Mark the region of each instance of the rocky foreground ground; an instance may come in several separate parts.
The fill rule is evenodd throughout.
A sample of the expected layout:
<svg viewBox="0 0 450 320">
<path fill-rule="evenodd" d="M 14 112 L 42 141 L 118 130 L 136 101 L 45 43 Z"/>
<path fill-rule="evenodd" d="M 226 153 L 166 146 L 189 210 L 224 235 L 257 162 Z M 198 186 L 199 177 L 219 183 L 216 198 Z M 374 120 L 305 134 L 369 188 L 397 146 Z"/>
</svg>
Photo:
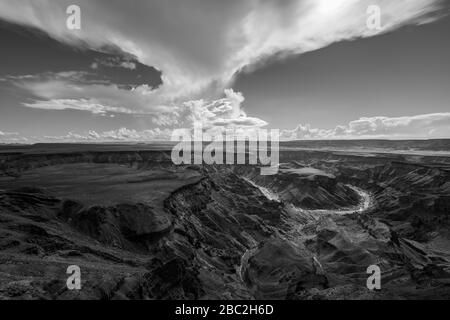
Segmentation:
<svg viewBox="0 0 450 320">
<path fill-rule="evenodd" d="M 282 163 L 278 175 L 262 177 L 256 166 L 173 166 L 166 151 L 105 151 L 35 154 L 4 153 L 0 158 L 0 299 L 354 299 L 450 299 L 450 159 L 446 157 L 364 154 L 318 151 L 286 151 L 281 154 Z M 381 268 L 381 290 L 369 291 L 366 286 L 367 267 L 376 264 Z M 68 290 L 66 270 L 72 264 L 81 268 L 82 290 Z M 370 194 L 370 205 L 366 205 L 357 190 Z"/>
</svg>

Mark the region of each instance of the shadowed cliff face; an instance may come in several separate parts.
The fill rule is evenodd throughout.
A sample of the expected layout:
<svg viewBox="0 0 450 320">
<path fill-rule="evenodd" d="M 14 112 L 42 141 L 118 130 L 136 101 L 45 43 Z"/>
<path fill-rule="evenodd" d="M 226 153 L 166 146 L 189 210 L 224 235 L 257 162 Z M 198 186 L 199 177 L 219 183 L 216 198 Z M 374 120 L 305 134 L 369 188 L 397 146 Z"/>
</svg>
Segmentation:
<svg viewBox="0 0 450 320">
<path fill-rule="evenodd" d="M 319 299 L 448 298 L 450 248 L 448 219 L 449 207 L 449 170 L 444 162 L 380 157 L 369 158 L 322 152 L 290 152 L 281 154 L 283 164 L 276 176 L 259 176 L 259 168 L 252 166 L 172 166 L 165 152 L 89 152 L 78 154 L 2 155 L 0 184 L 0 298 L 142 299 L 246 299 L 257 298 L 280 299 Z M 66 288 L 66 270 L 69 265 L 79 265 L 82 272 L 82 291 L 71 291 Z M 366 286 L 367 266 L 377 264 L 382 269 L 382 291 L 369 291 Z M 356 211 L 363 200 L 354 187 L 364 190 L 371 198 L 370 206 Z"/>
</svg>

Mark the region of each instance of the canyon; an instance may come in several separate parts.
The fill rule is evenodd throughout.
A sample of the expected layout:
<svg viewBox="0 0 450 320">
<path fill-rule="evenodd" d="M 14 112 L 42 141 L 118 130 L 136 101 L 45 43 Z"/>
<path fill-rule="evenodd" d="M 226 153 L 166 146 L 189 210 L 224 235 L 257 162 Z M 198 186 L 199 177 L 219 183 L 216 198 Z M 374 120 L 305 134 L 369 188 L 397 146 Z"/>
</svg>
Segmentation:
<svg viewBox="0 0 450 320">
<path fill-rule="evenodd" d="M 4 148 L 0 154 L 0 299 L 418 299 L 450 299 L 450 157 L 439 154 L 396 152 L 326 150 L 281 146 L 279 171 L 276 175 L 260 176 L 260 167 L 249 165 L 173 165 L 166 145 L 61 146 Z M 66 286 L 68 265 L 78 265 L 81 270 L 82 290 L 68 290 Z M 372 264 L 381 268 L 381 289 L 373 291 L 366 287 L 367 269 Z"/>
</svg>

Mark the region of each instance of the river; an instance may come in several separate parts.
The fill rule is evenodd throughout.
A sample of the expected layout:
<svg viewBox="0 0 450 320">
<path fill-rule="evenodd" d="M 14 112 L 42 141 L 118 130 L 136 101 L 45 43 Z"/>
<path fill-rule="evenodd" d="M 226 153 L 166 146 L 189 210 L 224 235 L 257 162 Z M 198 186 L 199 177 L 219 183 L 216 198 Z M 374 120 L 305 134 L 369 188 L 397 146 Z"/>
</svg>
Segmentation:
<svg viewBox="0 0 450 320">
<path fill-rule="evenodd" d="M 335 214 L 344 215 L 351 214 L 357 212 L 361 213 L 369 209 L 372 203 L 372 198 L 370 194 L 366 191 L 358 187 L 348 184 L 347 186 L 356 192 L 360 197 L 360 203 L 356 206 L 340 210 L 334 209 L 335 210 L 321 209 L 309 210 L 296 207 L 295 208 L 300 211 L 305 212 L 316 214 L 321 214 L 325 215 L 330 214 Z M 260 190 L 264 194 L 266 198 L 272 201 L 282 202 L 278 195 L 267 188 L 258 185 L 249 179 L 245 178 L 243 179 Z"/>
</svg>

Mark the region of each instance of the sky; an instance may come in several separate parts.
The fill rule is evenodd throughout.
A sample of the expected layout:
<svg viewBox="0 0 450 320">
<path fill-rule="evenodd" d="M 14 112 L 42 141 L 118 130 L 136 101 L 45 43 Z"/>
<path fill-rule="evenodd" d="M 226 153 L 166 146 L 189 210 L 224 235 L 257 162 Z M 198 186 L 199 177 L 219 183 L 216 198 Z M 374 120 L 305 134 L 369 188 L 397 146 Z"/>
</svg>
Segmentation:
<svg viewBox="0 0 450 320">
<path fill-rule="evenodd" d="M 118 0 L 0 0 L 0 143 L 139 141 L 168 140 L 175 129 L 188 128 L 199 123 L 206 129 L 279 129 L 283 140 L 310 139 L 415 139 L 450 138 L 450 47 L 449 40 L 450 20 L 447 1 L 433 0 L 213 0 L 137 0 L 132 3 Z M 80 7 L 80 29 L 68 29 L 67 22 L 73 15 L 66 9 L 72 4 Z M 379 9 L 380 28 L 373 28 L 377 15 Z"/>
</svg>

